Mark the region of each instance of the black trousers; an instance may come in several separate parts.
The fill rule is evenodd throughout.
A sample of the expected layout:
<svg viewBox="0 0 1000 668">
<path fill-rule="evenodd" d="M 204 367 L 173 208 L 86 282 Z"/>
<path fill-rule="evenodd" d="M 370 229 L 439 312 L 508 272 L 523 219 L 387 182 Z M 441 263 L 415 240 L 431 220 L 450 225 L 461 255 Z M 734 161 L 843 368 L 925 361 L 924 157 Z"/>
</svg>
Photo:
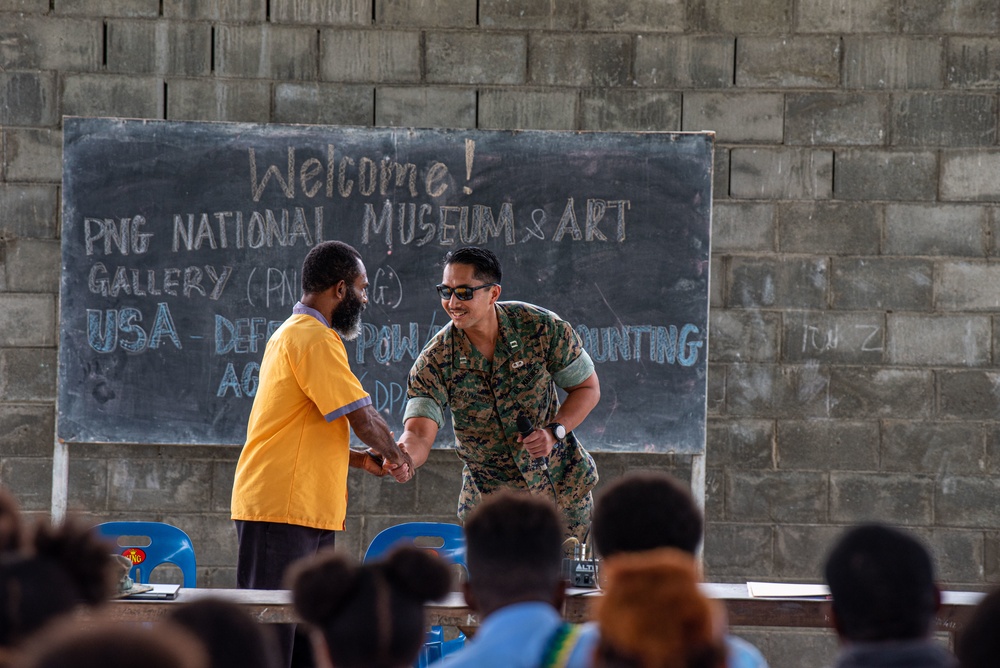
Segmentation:
<svg viewBox="0 0 1000 668">
<path fill-rule="evenodd" d="M 284 579 L 288 566 L 300 559 L 316 554 L 319 550 L 334 547 L 336 532 L 289 524 L 235 520 L 238 542 L 237 574 L 237 589 L 286 589 Z M 312 657 L 306 636 L 300 635 L 296 644 L 296 624 L 274 625 L 279 654 L 289 668 L 297 668 L 312 665 Z"/>
</svg>

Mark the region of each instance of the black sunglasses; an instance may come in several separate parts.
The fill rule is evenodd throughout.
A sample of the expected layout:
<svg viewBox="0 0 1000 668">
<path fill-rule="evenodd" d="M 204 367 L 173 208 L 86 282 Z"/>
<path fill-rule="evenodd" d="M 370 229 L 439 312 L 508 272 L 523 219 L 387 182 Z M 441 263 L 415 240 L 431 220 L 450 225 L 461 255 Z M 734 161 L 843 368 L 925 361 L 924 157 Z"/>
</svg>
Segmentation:
<svg viewBox="0 0 1000 668">
<path fill-rule="evenodd" d="M 453 294 L 461 301 L 466 301 L 471 300 L 474 296 L 475 291 L 485 288 L 500 285 L 497 283 L 488 283 L 483 285 L 473 287 L 461 286 L 453 288 L 442 284 L 437 285 L 436 289 L 441 299 L 446 300 L 450 299 Z"/>
</svg>

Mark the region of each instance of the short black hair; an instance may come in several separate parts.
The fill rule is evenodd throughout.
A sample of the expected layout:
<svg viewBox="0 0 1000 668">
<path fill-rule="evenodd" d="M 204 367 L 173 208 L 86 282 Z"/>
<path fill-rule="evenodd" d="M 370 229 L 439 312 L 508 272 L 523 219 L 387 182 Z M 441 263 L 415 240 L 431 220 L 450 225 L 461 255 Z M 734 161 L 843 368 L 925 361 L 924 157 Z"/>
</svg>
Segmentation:
<svg viewBox="0 0 1000 668">
<path fill-rule="evenodd" d="M 444 260 L 444 265 L 459 264 L 470 265 L 474 267 L 474 277 L 486 283 L 502 283 L 502 268 L 498 257 L 491 251 L 484 248 L 470 246 L 460 248 L 447 253 Z"/>
<path fill-rule="evenodd" d="M 384 560 L 358 565 L 340 553 L 328 550 L 293 564 L 287 575 L 295 609 L 301 617 L 322 635 L 332 664 L 341 668 L 390 668 L 411 664 L 416 660 L 425 637 L 424 603 L 443 597 L 448 592 L 451 581 L 451 571 L 443 559 L 432 551 L 411 546 L 395 548 Z"/>
<path fill-rule="evenodd" d="M 502 490 L 486 496 L 470 514 L 464 526 L 467 554 L 468 584 L 481 604 L 491 607 L 498 607 L 510 601 L 534 598 L 549 600 L 562 578 L 562 548 L 564 529 L 560 514 L 551 500 L 533 496 L 525 491 Z"/>
<path fill-rule="evenodd" d="M 186 629 L 201 642 L 210 658 L 210 665 L 216 668 L 229 665 L 245 668 L 272 668 L 279 663 L 278 648 L 270 626 L 260 624 L 247 612 L 235 603 L 216 598 L 206 598 L 185 603 L 172 610 L 168 617 L 173 623 Z"/>
<path fill-rule="evenodd" d="M 996 633 L 1000 625 L 1000 588 L 995 588 L 977 604 L 971 618 L 957 638 L 956 653 L 962 668 L 995 668 L 1000 665 L 1000 634 Z"/>
<path fill-rule="evenodd" d="M 856 526 L 846 531 L 835 544 L 826 560 L 824 574 L 832 596 L 832 606 L 839 632 L 848 640 L 859 642 L 920 639 L 928 635 L 939 601 L 932 560 L 928 549 L 914 537 L 898 529 L 881 524 L 873 523 Z"/>
<path fill-rule="evenodd" d="M 322 292 L 343 280 L 351 285 L 360 273 L 358 264 L 361 260 L 361 256 L 357 250 L 348 244 L 338 241 L 327 241 L 318 244 L 311 249 L 304 260 L 302 268 L 301 284 L 303 293 L 310 294 Z"/>
<path fill-rule="evenodd" d="M 690 491 L 670 475 L 660 472 L 634 472 L 625 475 L 609 484 L 597 498 L 593 515 L 591 530 L 596 547 L 602 556 L 609 557 L 617 553 L 631 553 L 667 547 L 679 549 L 694 555 L 702 539 L 703 517 Z"/>
</svg>

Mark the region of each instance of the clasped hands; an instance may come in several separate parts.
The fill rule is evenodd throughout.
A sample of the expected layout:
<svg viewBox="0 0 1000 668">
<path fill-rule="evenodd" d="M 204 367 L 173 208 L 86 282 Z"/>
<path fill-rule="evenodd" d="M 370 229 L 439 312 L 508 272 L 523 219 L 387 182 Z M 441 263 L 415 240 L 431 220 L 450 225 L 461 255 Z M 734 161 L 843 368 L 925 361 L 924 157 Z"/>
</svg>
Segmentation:
<svg viewBox="0 0 1000 668">
<path fill-rule="evenodd" d="M 368 473 L 377 477 L 382 477 L 389 473 L 399 482 L 406 482 L 413 478 L 414 468 L 410 455 L 405 451 L 404 447 L 400 445 L 404 460 L 402 464 L 394 464 L 370 448 L 364 451 L 351 450 L 350 461 L 351 466 L 362 469 Z"/>
</svg>

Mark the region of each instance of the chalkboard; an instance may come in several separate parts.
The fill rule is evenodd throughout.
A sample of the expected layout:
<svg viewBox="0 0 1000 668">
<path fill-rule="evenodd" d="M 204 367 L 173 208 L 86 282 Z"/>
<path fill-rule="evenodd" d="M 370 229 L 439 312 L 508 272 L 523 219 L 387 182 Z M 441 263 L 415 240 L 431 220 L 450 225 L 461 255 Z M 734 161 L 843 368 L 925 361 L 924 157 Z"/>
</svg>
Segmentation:
<svg viewBox="0 0 1000 668">
<path fill-rule="evenodd" d="M 407 372 L 421 347 L 447 320 L 435 291 L 446 251 L 467 244 L 483 245 L 498 253 L 504 267 L 502 299 L 527 301 L 554 310 L 576 328 L 596 363 L 603 399 L 577 433 L 592 451 L 704 452 L 713 134 L 709 133 L 601 133 L 396 129 L 69 118 L 64 123 L 62 260 L 57 434 L 66 443 L 242 444 L 266 338 L 289 315 L 300 294 L 300 267 L 307 250 L 320 240 L 340 239 L 354 245 L 364 258 L 371 287 L 362 336 L 346 345 L 354 370 L 393 429 L 401 434 Z M 454 435 L 445 428 L 436 446 L 451 447 Z"/>
</svg>

